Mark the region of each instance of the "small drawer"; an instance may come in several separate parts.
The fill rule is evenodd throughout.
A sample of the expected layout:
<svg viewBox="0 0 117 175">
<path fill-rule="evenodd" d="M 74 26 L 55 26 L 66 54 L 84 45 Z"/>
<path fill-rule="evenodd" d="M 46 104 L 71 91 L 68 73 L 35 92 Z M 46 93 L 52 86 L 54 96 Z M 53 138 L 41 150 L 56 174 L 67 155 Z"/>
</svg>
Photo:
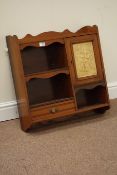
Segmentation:
<svg viewBox="0 0 117 175">
<path fill-rule="evenodd" d="M 76 110 L 74 100 L 69 100 L 67 101 L 61 102 L 53 104 L 43 106 L 34 108 L 31 109 L 31 114 L 33 122 L 34 121 L 38 121 L 36 120 L 40 121 L 47 120 L 53 118 L 61 117 L 67 115 L 71 115 L 69 114 L 75 113 Z"/>
</svg>

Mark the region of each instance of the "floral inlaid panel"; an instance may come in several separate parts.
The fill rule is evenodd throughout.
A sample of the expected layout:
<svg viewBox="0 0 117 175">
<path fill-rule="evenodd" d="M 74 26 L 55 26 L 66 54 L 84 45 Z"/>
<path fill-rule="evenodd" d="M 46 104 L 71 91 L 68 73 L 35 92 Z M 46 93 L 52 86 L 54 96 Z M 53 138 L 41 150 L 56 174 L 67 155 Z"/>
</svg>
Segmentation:
<svg viewBox="0 0 117 175">
<path fill-rule="evenodd" d="M 92 42 L 83 42 L 85 43 L 81 43 L 73 44 L 73 50 L 75 61 L 76 71 L 78 79 L 79 78 L 81 78 L 89 76 L 97 75 L 97 71 L 95 59 L 93 48 Z"/>
</svg>

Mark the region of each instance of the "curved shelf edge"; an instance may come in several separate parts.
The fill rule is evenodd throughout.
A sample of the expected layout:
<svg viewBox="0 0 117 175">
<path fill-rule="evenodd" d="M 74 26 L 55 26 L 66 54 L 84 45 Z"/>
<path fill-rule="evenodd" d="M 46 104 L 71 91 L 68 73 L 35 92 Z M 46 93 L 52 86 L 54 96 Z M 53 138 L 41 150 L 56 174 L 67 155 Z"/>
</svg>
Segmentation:
<svg viewBox="0 0 117 175">
<path fill-rule="evenodd" d="M 69 70 L 67 69 L 59 69 L 57 70 L 53 70 L 44 72 L 31 74 L 26 76 L 25 77 L 26 82 L 30 81 L 31 79 L 38 78 L 45 78 L 43 79 L 48 78 L 50 78 L 59 74 L 65 74 L 69 75 Z"/>
<path fill-rule="evenodd" d="M 31 46 L 32 47 L 45 47 L 53 44 L 54 43 L 64 44 L 64 40 L 62 39 L 57 39 L 55 40 L 46 41 L 42 42 L 37 42 L 39 41 L 35 42 L 25 43 L 20 45 L 20 49 L 22 50 L 27 47 Z M 39 45 L 42 43 L 43 44 L 44 42 L 44 45 L 43 46 Z"/>
<path fill-rule="evenodd" d="M 75 92 L 77 92 L 82 89 L 84 90 L 88 90 L 93 89 L 100 86 L 102 87 L 106 87 L 105 82 L 96 82 L 98 83 L 86 85 L 80 86 L 77 88 L 75 88 Z"/>
</svg>

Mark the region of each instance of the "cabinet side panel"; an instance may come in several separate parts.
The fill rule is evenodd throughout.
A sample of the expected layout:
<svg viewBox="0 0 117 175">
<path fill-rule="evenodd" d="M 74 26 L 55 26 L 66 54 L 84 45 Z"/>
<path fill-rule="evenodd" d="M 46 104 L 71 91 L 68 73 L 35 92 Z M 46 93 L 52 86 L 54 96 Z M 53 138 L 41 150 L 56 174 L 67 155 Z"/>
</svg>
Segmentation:
<svg viewBox="0 0 117 175">
<path fill-rule="evenodd" d="M 103 72 L 104 76 L 104 78 L 106 86 L 107 95 L 107 97 L 108 95 L 107 100 L 110 108 L 110 103 L 108 90 L 106 76 L 105 71 L 103 58 L 101 46 L 99 32 L 97 27 L 97 39 L 98 47 L 100 55 L 102 67 Z"/>
<path fill-rule="evenodd" d="M 10 61 L 11 65 L 12 72 L 15 88 L 15 89 L 18 105 L 19 114 L 20 118 L 21 126 L 23 130 L 27 130 L 31 125 L 31 119 L 29 111 L 28 97 L 27 94 L 26 86 L 24 77 L 23 68 L 21 60 L 20 52 L 18 44 L 18 39 L 16 37 L 12 36 L 7 36 L 6 38 L 9 54 Z"/>
</svg>

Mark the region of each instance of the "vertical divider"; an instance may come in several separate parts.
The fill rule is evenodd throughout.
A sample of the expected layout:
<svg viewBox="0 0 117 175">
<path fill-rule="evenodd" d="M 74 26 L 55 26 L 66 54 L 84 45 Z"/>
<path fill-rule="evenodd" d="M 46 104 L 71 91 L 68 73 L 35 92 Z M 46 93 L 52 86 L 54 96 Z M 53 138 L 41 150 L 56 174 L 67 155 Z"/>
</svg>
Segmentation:
<svg viewBox="0 0 117 175">
<path fill-rule="evenodd" d="M 66 38 L 64 39 L 65 41 L 65 45 L 67 57 L 68 65 L 70 73 L 71 82 L 73 94 L 75 103 L 76 111 L 77 109 L 78 108 L 75 94 L 74 88 L 73 84 L 74 85 L 73 79 L 73 75 L 72 64 L 72 57 L 70 45 L 71 43 L 70 42 L 70 38 Z"/>
</svg>

